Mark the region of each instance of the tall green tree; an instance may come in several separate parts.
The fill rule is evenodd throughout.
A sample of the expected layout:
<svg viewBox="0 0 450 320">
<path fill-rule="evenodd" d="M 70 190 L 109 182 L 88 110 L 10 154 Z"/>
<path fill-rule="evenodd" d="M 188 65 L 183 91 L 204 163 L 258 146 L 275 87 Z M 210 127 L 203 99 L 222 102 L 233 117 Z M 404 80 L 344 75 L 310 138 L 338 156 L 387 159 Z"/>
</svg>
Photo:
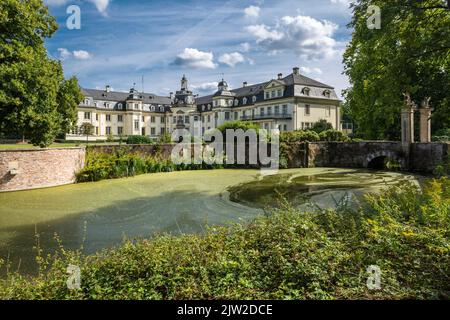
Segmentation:
<svg viewBox="0 0 450 320">
<path fill-rule="evenodd" d="M 353 31 L 352 39 L 344 55 L 345 73 L 349 76 L 351 87 L 344 92 L 346 100 L 344 108 L 357 124 L 361 135 L 370 139 L 400 139 L 400 112 L 403 105 L 403 93 L 410 92 L 414 101 L 419 103 L 426 97 L 431 97 L 431 103 L 435 110 L 432 121 L 434 131 L 450 126 L 450 10 L 448 1 L 438 0 L 411 1 L 399 0 L 377 1 L 373 0 L 356 0 L 352 6 L 353 18 L 349 26 Z M 381 29 L 368 29 L 367 20 L 373 14 L 368 10 L 370 5 L 377 5 L 381 10 Z"/>
<path fill-rule="evenodd" d="M 50 37 L 57 31 L 57 24 L 54 18 L 49 13 L 42 0 L 1 0 L 0 5 L 0 131 L 5 135 L 14 135 L 27 137 L 35 145 L 45 147 L 52 143 L 55 137 L 59 133 L 68 131 L 76 119 L 75 109 L 82 98 L 76 79 L 65 80 L 60 62 L 49 59 L 44 43 L 45 39 Z"/>
</svg>

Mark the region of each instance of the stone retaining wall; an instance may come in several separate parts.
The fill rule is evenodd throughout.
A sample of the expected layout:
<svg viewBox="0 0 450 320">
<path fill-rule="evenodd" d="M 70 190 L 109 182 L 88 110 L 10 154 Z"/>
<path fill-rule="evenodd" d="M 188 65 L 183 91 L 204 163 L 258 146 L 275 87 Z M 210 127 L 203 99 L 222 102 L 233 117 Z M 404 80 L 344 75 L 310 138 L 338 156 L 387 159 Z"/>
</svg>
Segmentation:
<svg viewBox="0 0 450 320">
<path fill-rule="evenodd" d="M 74 183 L 75 181 L 75 174 L 83 168 L 85 163 L 85 148 L 57 148 L 53 149 L 5 150 L 0 150 L 0 192 L 24 190 L 57 186 Z"/>
</svg>

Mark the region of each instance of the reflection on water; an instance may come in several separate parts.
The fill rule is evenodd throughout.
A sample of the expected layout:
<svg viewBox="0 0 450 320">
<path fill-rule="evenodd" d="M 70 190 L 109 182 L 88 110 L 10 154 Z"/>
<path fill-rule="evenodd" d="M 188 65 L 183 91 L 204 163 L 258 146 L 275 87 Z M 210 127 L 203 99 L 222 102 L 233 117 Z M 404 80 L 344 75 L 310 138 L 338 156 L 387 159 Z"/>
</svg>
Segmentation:
<svg viewBox="0 0 450 320">
<path fill-rule="evenodd" d="M 333 206 L 332 196 L 339 196 L 339 193 L 351 192 L 357 195 L 406 178 L 414 178 L 400 174 L 338 169 L 325 169 L 300 169 L 282 170 L 279 175 L 260 178 L 258 170 L 227 170 L 180 172 L 145 175 L 132 178 L 106 181 L 38 190 L 7 193 L 0 193 L 0 258 L 8 257 L 15 267 L 20 263 L 21 272 L 29 273 L 35 270 L 34 256 L 35 235 L 38 231 L 41 247 L 47 252 L 51 252 L 57 247 L 53 236 L 57 233 L 65 248 L 78 250 L 83 244 L 85 253 L 92 253 L 104 248 L 120 244 L 124 238 L 149 237 L 158 233 L 169 233 L 174 234 L 203 232 L 206 226 L 250 219 L 262 213 L 261 207 L 275 205 L 278 193 L 300 207 L 308 198 L 324 206 Z"/>
<path fill-rule="evenodd" d="M 269 208 L 278 207 L 281 199 L 288 201 L 290 205 L 304 209 L 309 202 L 324 208 L 333 207 L 343 200 L 352 205 L 356 205 L 363 199 L 363 195 L 368 192 L 375 192 L 382 188 L 399 182 L 405 180 L 415 180 L 414 177 L 389 172 L 361 171 L 356 172 L 352 170 L 347 172 L 331 172 L 315 174 L 300 174 L 293 172 L 264 177 L 264 178 L 234 186 L 229 188 L 230 192 L 230 199 L 235 202 L 251 207 L 264 209 Z"/>
</svg>

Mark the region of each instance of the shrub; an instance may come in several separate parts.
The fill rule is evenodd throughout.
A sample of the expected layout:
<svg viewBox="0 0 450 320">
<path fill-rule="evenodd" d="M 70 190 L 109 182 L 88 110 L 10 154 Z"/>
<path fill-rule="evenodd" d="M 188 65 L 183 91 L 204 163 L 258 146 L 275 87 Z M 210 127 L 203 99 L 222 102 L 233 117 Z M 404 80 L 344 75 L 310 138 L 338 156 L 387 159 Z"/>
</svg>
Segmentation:
<svg viewBox="0 0 450 320">
<path fill-rule="evenodd" d="M 313 131 L 320 134 L 322 132 L 333 129 L 333 128 L 332 124 L 327 121 L 323 119 L 319 121 L 315 123 L 314 123 L 311 129 Z"/>
<path fill-rule="evenodd" d="M 392 188 L 380 195 L 368 195 L 364 206 L 355 211 L 344 205 L 334 210 L 311 209 L 306 212 L 299 212 L 285 203 L 280 209 L 248 223 L 225 227 L 214 227 L 202 235 L 188 235 L 178 236 L 160 235 L 151 240 L 126 241 L 120 248 L 106 250 L 93 256 L 83 256 L 78 252 L 64 251 L 45 263 L 50 263 L 49 271 L 31 279 L 10 272 L 7 279 L 0 281 L 0 299 L 237 299 L 448 299 L 450 290 L 450 186 L 448 178 L 429 182 L 421 193 L 415 184 L 407 184 Z M 68 263 L 80 266 L 82 274 L 81 291 L 68 291 L 66 284 Z M 367 288 L 367 268 L 370 264 L 381 267 L 381 290 L 372 291 Z"/>
<path fill-rule="evenodd" d="M 349 138 L 341 131 L 340 131 L 332 129 L 330 130 L 325 131 L 321 133 L 320 132 L 319 138 L 320 136 L 320 141 L 337 142 L 344 142 L 349 141 Z"/>
<path fill-rule="evenodd" d="M 280 142 L 288 143 L 297 142 L 314 142 L 319 141 L 319 134 L 313 131 L 308 131 L 298 130 L 300 131 L 286 132 L 281 132 L 280 135 Z"/>
<path fill-rule="evenodd" d="M 253 129 L 257 132 L 260 128 L 258 125 L 251 122 L 237 121 L 230 121 L 232 122 L 227 122 L 217 128 L 219 130 L 223 133 L 225 133 L 227 129 L 232 129 L 236 130 L 241 129 L 245 131 Z"/>
<path fill-rule="evenodd" d="M 150 137 L 144 136 L 128 136 L 126 143 L 129 144 L 154 144 L 154 142 Z"/>
</svg>

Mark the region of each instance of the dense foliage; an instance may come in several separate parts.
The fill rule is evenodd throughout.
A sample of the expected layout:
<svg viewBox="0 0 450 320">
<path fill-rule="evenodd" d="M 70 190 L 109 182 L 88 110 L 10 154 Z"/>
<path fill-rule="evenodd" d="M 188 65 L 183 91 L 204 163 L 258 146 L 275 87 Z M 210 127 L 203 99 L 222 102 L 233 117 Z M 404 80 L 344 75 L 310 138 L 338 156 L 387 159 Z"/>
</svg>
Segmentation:
<svg viewBox="0 0 450 320">
<path fill-rule="evenodd" d="M 382 299 L 450 299 L 450 181 L 444 178 L 429 182 L 422 193 L 416 186 L 407 184 L 392 188 L 381 195 L 367 195 L 366 204 L 359 209 L 351 209 L 343 203 L 335 210 L 312 209 L 307 212 L 299 212 L 285 204 L 278 210 L 247 224 L 212 228 L 203 235 L 158 236 L 150 240 L 128 241 L 120 247 L 87 257 L 77 252 L 63 251 L 54 258 L 39 257 L 42 268 L 39 276 L 29 279 L 12 273 L 0 285 L 0 297 L 4 299 Z M 68 263 L 80 266 L 82 274 L 81 291 L 69 291 L 66 285 L 67 277 L 66 270 Z M 367 267 L 377 265 L 381 270 L 381 290 L 369 290 L 366 284 L 368 276 Z"/>
<path fill-rule="evenodd" d="M 0 5 L 0 132 L 6 136 L 14 135 L 30 139 L 33 144 L 43 147 L 51 144 L 58 133 L 67 133 L 76 120 L 76 108 L 81 101 L 82 97 L 76 78 L 65 80 L 60 62 L 49 59 L 44 44 L 44 39 L 52 36 L 57 29 L 57 23 L 41 0 L 1 0 Z"/>
<path fill-rule="evenodd" d="M 118 152 L 111 154 L 99 152 L 88 151 L 86 157 L 86 165 L 81 171 L 77 173 L 77 182 L 85 182 L 98 181 L 108 179 L 113 179 L 126 177 L 130 177 L 141 174 L 163 172 L 169 172 L 185 170 L 193 170 L 221 168 L 223 166 L 214 164 L 210 165 L 205 163 L 199 164 L 174 164 L 171 160 L 164 159 L 159 154 L 153 155 L 145 155 L 132 153 L 125 147 L 121 147 Z"/>
<path fill-rule="evenodd" d="M 251 122 L 239 121 L 231 121 L 225 123 L 217 128 L 219 130 L 224 133 L 225 133 L 227 129 L 231 129 L 235 130 L 242 129 L 243 131 L 252 130 L 256 130 L 257 133 L 260 128 L 259 125 L 255 124 Z"/>
<path fill-rule="evenodd" d="M 432 119 L 433 131 L 450 127 L 450 11 L 445 0 L 408 1 L 400 0 L 381 1 L 377 0 L 357 0 L 351 5 L 354 13 L 349 27 L 353 29 L 352 39 L 344 55 L 345 73 L 349 76 L 351 87 L 345 93 L 345 111 L 356 123 L 359 135 L 366 139 L 400 139 L 400 111 L 404 103 L 403 93 L 410 92 L 414 101 L 419 104 L 426 97 L 431 97 L 431 105 L 435 109 Z M 367 21 L 373 12 L 368 13 L 368 8 L 371 4 L 381 8 L 381 29 L 370 30 L 367 26 Z"/>
<path fill-rule="evenodd" d="M 127 139 L 126 143 L 129 144 L 154 144 L 154 140 L 147 136 L 128 136 Z"/>
<path fill-rule="evenodd" d="M 337 142 L 345 142 L 351 140 L 342 132 L 334 129 L 330 129 L 321 132 L 320 134 L 314 131 L 308 130 L 304 131 L 304 130 L 293 131 L 289 132 L 280 132 L 280 143 L 306 142 L 330 141 Z"/>
<path fill-rule="evenodd" d="M 313 124 L 311 130 L 320 134 L 322 132 L 333 129 L 333 127 L 331 123 L 330 123 L 326 120 L 323 119 Z"/>
</svg>

